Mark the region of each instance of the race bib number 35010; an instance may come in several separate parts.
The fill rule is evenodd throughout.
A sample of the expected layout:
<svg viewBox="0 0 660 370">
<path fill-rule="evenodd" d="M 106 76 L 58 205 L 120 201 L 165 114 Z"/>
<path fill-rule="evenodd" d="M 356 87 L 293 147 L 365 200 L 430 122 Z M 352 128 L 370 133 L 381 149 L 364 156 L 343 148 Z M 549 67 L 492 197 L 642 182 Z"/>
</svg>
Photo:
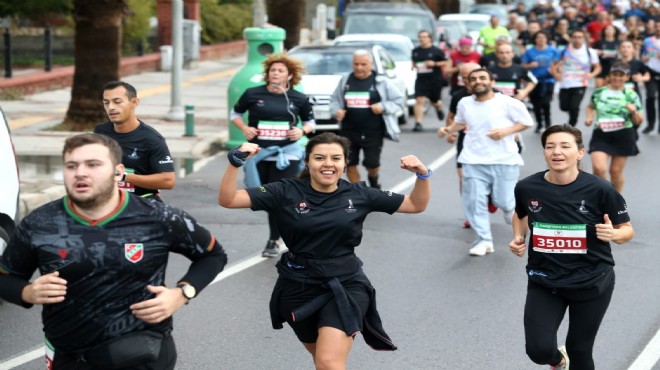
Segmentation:
<svg viewBox="0 0 660 370">
<path fill-rule="evenodd" d="M 549 253 L 587 254 L 586 224 L 554 224 L 535 222 L 533 224 L 533 236 L 532 240 L 533 248 L 536 252 Z"/>
</svg>

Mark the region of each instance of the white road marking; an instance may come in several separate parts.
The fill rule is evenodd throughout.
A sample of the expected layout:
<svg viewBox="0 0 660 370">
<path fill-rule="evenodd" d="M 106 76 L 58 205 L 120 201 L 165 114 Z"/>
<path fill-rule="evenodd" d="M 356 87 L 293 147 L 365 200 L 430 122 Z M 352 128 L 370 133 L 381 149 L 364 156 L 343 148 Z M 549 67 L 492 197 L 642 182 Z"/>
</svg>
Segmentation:
<svg viewBox="0 0 660 370">
<path fill-rule="evenodd" d="M 660 359 L 660 328 L 652 339 L 647 345 L 634 362 L 627 370 L 649 370 L 653 369 Z"/>
</svg>

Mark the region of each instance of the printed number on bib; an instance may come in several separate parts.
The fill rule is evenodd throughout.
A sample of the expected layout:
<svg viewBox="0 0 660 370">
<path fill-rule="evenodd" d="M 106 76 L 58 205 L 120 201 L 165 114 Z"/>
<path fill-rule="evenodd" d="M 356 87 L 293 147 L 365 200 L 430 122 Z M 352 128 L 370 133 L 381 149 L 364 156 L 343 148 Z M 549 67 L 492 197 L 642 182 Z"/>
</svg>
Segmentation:
<svg viewBox="0 0 660 370">
<path fill-rule="evenodd" d="M 118 187 L 123 190 L 127 192 L 135 192 L 135 185 L 129 182 L 125 181 L 119 181 L 118 183 Z M 135 174 L 135 170 L 131 168 L 125 168 L 125 173 L 130 174 Z"/>
<path fill-rule="evenodd" d="M 344 96 L 347 108 L 370 108 L 369 91 L 366 92 L 346 92 Z"/>
<path fill-rule="evenodd" d="M 600 118 L 598 121 L 599 128 L 604 132 L 611 132 L 621 130 L 624 128 L 625 124 L 624 120 L 621 118 L 615 117 L 617 118 Z"/>
<path fill-rule="evenodd" d="M 258 126 L 258 140 L 273 140 L 278 141 L 286 139 L 289 128 L 289 122 L 285 121 L 259 121 Z"/>
<path fill-rule="evenodd" d="M 586 225 L 582 224 L 554 224 L 535 222 L 533 224 L 533 236 L 532 241 L 534 250 L 538 252 L 547 253 L 587 254 L 586 229 Z"/>
<path fill-rule="evenodd" d="M 426 66 L 426 61 L 416 62 L 417 73 L 429 73 L 433 71 L 433 69 Z"/>
</svg>

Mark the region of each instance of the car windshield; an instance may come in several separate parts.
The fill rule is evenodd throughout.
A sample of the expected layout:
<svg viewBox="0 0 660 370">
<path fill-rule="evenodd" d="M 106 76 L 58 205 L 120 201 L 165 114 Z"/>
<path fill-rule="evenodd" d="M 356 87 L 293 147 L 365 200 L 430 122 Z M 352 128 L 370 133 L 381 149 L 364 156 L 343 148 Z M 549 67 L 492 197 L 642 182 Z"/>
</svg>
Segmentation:
<svg viewBox="0 0 660 370">
<path fill-rule="evenodd" d="M 417 42 L 417 33 L 421 30 L 426 30 L 433 31 L 435 28 L 428 18 L 421 16 L 401 14 L 397 15 L 369 14 L 361 14 L 347 17 L 346 23 L 343 30 L 343 34 L 369 33 L 373 34 L 392 33 L 404 35 L 410 38 L 413 42 Z"/>
<path fill-rule="evenodd" d="M 306 74 L 313 75 L 330 75 L 343 74 L 352 71 L 352 58 L 353 50 L 331 51 L 326 50 L 322 51 L 318 50 L 294 50 L 289 54 L 293 57 L 301 61 L 304 65 L 306 69 Z"/>
<path fill-rule="evenodd" d="M 467 20 L 463 22 L 468 32 L 480 31 L 483 27 L 488 25 L 490 23 L 487 21 Z"/>
<path fill-rule="evenodd" d="M 368 46 L 374 44 L 380 45 L 387 50 L 395 61 L 409 61 L 411 58 L 411 50 L 408 45 L 396 42 L 385 41 L 381 40 L 377 41 L 360 41 L 357 40 L 353 41 L 339 41 L 335 43 L 335 45 L 342 46 L 354 46 L 358 47 L 363 46 Z"/>
</svg>

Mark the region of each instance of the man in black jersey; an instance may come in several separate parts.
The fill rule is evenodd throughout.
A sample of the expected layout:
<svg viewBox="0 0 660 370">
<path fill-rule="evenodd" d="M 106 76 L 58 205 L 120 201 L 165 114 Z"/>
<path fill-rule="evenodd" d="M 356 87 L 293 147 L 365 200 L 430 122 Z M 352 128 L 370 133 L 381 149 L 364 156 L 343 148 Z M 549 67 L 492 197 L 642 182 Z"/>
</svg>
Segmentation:
<svg viewBox="0 0 660 370">
<path fill-rule="evenodd" d="M 28 308 L 35 304 L 43 305 L 43 321 L 49 369 L 84 370 L 103 368 L 151 369 L 155 370 L 174 369 L 177 351 L 170 333 L 173 327 L 172 315 L 211 282 L 226 264 L 227 257 L 221 245 L 187 213 L 161 202 L 150 201 L 119 189 L 118 181 L 123 173 L 120 146 L 108 136 L 86 133 L 67 138 L 63 152 L 66 197 L 38 208 L 21 221 L 0 260 L 0 299 Z M 193 262 L 176 287 L 170 288 L 163 286 L 169 252 L 182 254 Z M 38 268 L 41 276 L 29 281 Z"/>
<path fill-rule="evenodd" d="M 538 81 L 534 75 L 520 64 L 513 62 L 514 55 L 512 46 L 509 44 L 500 44 L 496 49 L 495 53 L 497 61 L 494 65 L 489 66 L 488 69 L 493 75 L 495 82 L 495 88 L 500 92 L 504 94 L 515 98 L 521 101 L 528 97 L 529 93 L 534 89 Z"/>
<path fill-rule="evenodd" d="M 432 103 L 437 112 L 438 119 L 443 120 L 445 115 L 442 109 L 441 91 L 444 84 L 441 67 L 447 65 L 447 58 L 441 49 L 434 46 L 430 31 L 423 30 L 418 33 L 420 45 L 412 50 L 412 63 L 417 72 L 417 76 L 415 84 L 416 103 L 414 108 L 415 124 L 413 131 L 418 132 L 423 130 L 421 123 L 425 112 L 425 104 L 427 99 Z"/>
<path fill-rule="evenodd" d="M 139 104 L 136 89 L 131 85 L 122 81 L 114 81 L 106 84 L 103 89 L 103 104 L 110 121 L 96 126 L 94 133 L 106 135 L 116 140 L 123 150 L 122 162 L 125 169 L 119 181 L 119 188 L 139 196 L 152 197 L 159 200 L 159 189 L 173 189 L 175 185 L 174 163 L 166 143 L 162 135 L 150 126 L 139 120 L 136 116 L 135 110 Z"/>
<path fill-rule="evenodd" d="M 330 110 L 341 123 L 341 135 L 348 138 L 351 143 L 348 159 L 347 176 L 350 182 L 355 183 L 360 181 L 360 174 L 358 169 L 360 150 L 364 151 L 364 159 L 362 163 L 366 169 L 370 187 L 381 188 L 379 180 L 380 160 L 384 137 L 388 134 L 392 140 L 398 141 L 398 137 L 392 137 L 393 127 L 398 135 L 398 123 L 395 115 L 402 108 L 403 98 L 398 90 L 390 80 L 384 76 L 379 76 L 372 68 L 372 60 L 368 51 L 361 49 L 356 51 L 353 56 L 353 72 L 346 77 L 341 79 L 330 100 Z"/>
</svg>

